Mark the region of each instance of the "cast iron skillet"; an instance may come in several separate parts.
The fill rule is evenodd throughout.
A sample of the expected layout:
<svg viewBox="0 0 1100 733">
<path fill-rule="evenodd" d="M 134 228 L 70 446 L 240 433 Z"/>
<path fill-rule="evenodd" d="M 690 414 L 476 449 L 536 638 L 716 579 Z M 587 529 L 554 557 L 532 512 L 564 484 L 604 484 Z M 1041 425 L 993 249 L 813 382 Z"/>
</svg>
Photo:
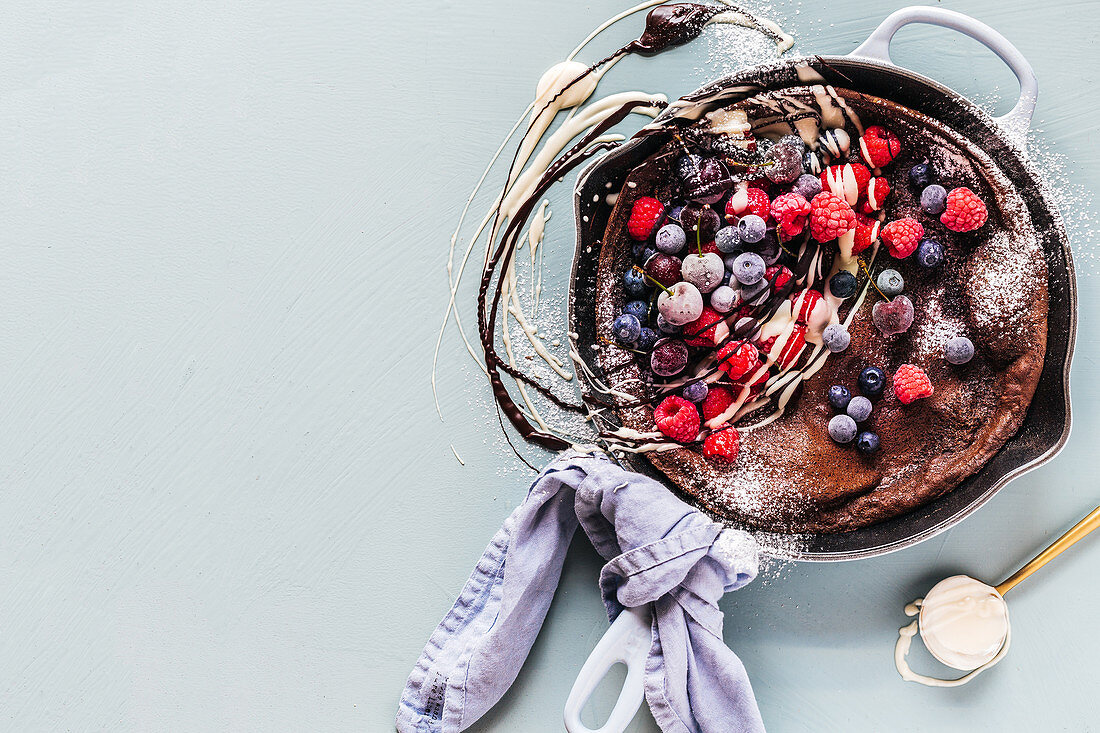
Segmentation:
<svg viewBox="0 0 1100 733">
<path fill-rule="evenodd" d="M 1031 121 L 1038 87 L 1031 66 L 1002 35 L 968 16 L 934 7 L 909 7 L 891 14 L 852 55 L 795 59 L 749 68 L 707 86 L 705 92 L 751 82 L 772 90 L 802 84 L 795 73 L 797 65 L 810 65 L 830 84 L 859 91 L 901 104 L 937 119 L 986 151 L 1025 201 L 1048 260 L 1049 300 L 1048 340 L 1043 373 L 1022 427 L 984 467 L 949 493 L 909 513 L 847 533 L 803 535 L 806 549 L 791 552 L 761 534 L 757 537 L 765 551 L 776 556 L 809 561 L 837 561 L 876 556 L 916 544 L 953 526 L 978 508 L 1010 480 L 1052 458 L 1063 447 L 1070 430 L 1069 371 L 1076 330 L 1076 287 L 1071 255 L 1060 214 L 1023 150 L 1021 140 Z M 909 23 L 927 23 L 956 30 L 983 43 L 1007 63 L 1021 83 L 1021 97 L 1012 111 L 995 119 L 971 101 L 931 79 L 892 64 L 888 46 L 896 31 Z M 591 346 L 595 341 L 595 287 L 599 245 L 611 208 L 603 202 L 608 182 L 617 191 L 626 173 L 654 151 L 660 136 L 636 138 L 590 165 L 579 177 L 575 192 L 578 237 L 571 281 L 569 320 L 581 356 L 597 376 L 603 379 Z M 662 478 L 643 458 L 631 467 Z M 582 390 L 592 390 L 582 379 Z"/>
</svg>

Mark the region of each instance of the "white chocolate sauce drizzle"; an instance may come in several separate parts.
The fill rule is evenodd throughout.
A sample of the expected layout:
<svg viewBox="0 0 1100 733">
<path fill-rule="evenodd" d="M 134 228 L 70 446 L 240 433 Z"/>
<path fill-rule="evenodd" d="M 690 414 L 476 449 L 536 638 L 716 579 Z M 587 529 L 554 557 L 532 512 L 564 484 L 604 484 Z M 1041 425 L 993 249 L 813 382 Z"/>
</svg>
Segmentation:
<svg viewBox="0 0 1100 733">
<path fill-rule="evenodd" d="M 564 172 L 590 156 L 623 140 L 624 136 L 605 132 L 610 125 L 632 112 L 654 117 L 668 104 L 664 95 L 633 92 L 614 94 L 586 105 L 604 74 L 628 53 L 652 55 L 669 47 L 688 42 L 710 23 L 732 24 L 760 30 L 772 38 L 781 54 L 793 45 L 793 39 L 772 22 L 758 18 L 725 0 L 719 0 L 726 8 L 695 4 L 655 9 L 647 19 L 646 31 L 638 39 L 590 67 L 575 60 L 575 56 L 595 37 L 614 24 L 638 12 L 661 5 L 663 0 L 647 0 L 601 23 L 564 60 L 550 68 L 538 81 L 535 97 L 503 141 L 468 198 L 452 238 L 447 267 L 451 295 L 437 339 L 432 362 L 432 390 L 441 418 L 436 381 L 440 343 L 452 314 L 465 347 L 492 384 L 495 397 L 506 416 L 524 437 L 547 447 L 560 447 L 569 437 L 542 417 L 528 393 L 532 386 L 563 408 L 581 409 L 556 397 L 547 387 L 518 369 L 510 321 L 519 326 L 533 353 L 523 358 L 540 358 L 562 381 L 573 379 L 564 362 L 547 348 L 519 293 L 515 254 L 526 240 L 530 256 L 532 313 L 537 313 L 542 291 L 542 245 L 548 214 L 546 201 L 534 212 L 535 199 L 554 181 L 550 171 L 558 167 Z M 471 204 L 510 140 L 530 116 L 518 144 L 504 187 L 476 228 L 455 268 L 458 238 Z M 476 243 L 484 237 L 485 252 L 478 312 L 479 335 L 485 359 L 480 358 L 464 329 L 455 303 L 459 285 Z M 522 408 L 510 399 L 500 379 L 501 370 L 514 377 Z M 484 307 L 486 290 L 494 274 L 498 274 L 491 307 Z M 579 369 L 582 365 L 571 336 L 570 358 Z M 558 129 L 550 133 L 550 127 L 562 111 L 567 112 Z M 499 357 L 492 342 L 499 337 L 506 358 Z M 641 447 L 650 450 L 672 449 L 649 441 Z M 602 410 L 587 404 L 589 422 Z M 526 238 L 516 237 L 517 228 L 527 224 Z M 610 192 L 605 198 L 610 206 L 618 197 Z M 564 152 L 578 137 L 585 141 Z M 504 317 L 497 321 L 498 305 Z M 527 420 L 537 423 L 537 432 Z M 636 442 L 642 436 L 628 436 Z"/>
</svg>

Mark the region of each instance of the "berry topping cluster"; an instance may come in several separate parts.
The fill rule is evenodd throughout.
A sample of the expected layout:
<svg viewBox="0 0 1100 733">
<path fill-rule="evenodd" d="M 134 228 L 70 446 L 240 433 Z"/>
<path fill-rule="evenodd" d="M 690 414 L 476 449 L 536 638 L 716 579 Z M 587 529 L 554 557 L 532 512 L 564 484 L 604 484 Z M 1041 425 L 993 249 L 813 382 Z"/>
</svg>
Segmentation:
<svg viewBox="0 0 1100 733">
<path fill-rule="evenodd" d="M 864 455 L 871 455 L 880 448 L 880 437 L 865 425 L 871 418 L 874 410 L 873 400 L 880 398 L 884 393 L 887 381 L 887 374 L 876 365 L 862 369 L 857 380 L 860 395 L 854 397 L 848 388 L 842 385 L 832 385 L 827 392 L 828 403 L 838 412 L 829 421 L 827 430 L 831 438 L 839 444 L 847 444 L 855 441 L 856 448 Z M 913 364 L 903 364 L 897 370 L 892 379 L 894 394 L 901 403 L 907 405 L 919 399 L 931 396 L 933 392 L 931 381 L 923 370 Z"/>
<path fill-rule="evenodd" d="M 848 351 L 853 342 L 841 309 L 861 292 L 872 298 L 871 320 L 884 339 L 907 332 L 915 320 L 915 304 L 905 293 L 905 279 L 895 267 L 884 267 L 875 275 L 869 270 L 870 255 L 912 261 L 927 271 L 941 266 L 948 257 L 935 231 L 972 232 L 988 219 L 985 204 L 969 188 L 943 186 L 931 162 L 923 161 L 907 169 L 907 181 L 920 197 L 920 211 L 890 221 L 885 213 L 894 189 L 907 183 L 891 178 L 890 166 L 904 151 L 904 141 L 884 126 L 871 125 L 855 138 L 849 129 L 823 129 L 815 140 L 788 134 L 776 140 L 755 137 L 751 130 L 714 140 L 685 129 L 675 134 L 671 178 L 661 195 L 636 197 L 630 207 L 625 229 L 633 242 L 633 260 L 621 275 L 627 303 L 610 328 L 618 345 L 639 355 L 645 381 L 653 388 L 655 429 L 674 442 L 695 445 L 705 457 L 717 461 L 735 461 L 740 443 L 733 419 L 756 407 L 772 379 L 815 358 Z M 879 435 L 865 428 L 889 380 L 882 368 L 871 366 L 858 374 L 858 396 L 839 384 L 829 389 L 829 401 L 837 411 L 827 427 L 837 443 L 853 443 L 867 456 L 879 449 Z M 892 376 L 893 392 L 904 405 L 932 394 L 932 383 L 919 367 L 905 363 Z M 974 344 L 962 335 L 944 345 L 945 360 L 962 366 L 974 358 Z"/>
</svg>

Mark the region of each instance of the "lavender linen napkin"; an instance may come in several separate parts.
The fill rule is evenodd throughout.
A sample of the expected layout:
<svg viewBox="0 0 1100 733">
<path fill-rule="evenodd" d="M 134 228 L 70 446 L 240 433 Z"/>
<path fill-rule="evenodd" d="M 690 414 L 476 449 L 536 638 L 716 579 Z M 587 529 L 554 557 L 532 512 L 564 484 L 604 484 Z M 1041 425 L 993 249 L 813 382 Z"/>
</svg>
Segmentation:
<svg viewBox="0 0 1100 733">
<path fill-rule="evenodd" d="M 656 480 L 623 469 L 601 456 L 569 450 L 549 465 L 533 483 L 524 502 L 514 510 L 492 540 L 452 608 L 432 634 L 405 686 L 395 724 L 400 733 L 456 733 L 472 725 L 502 697 L 515 679 L 539 631 L 560 578 L 564 556 L 579 521 L 598 552 L 607 560 L 599 581 L 609 617 L 612 621 L 624 608 L 653 604 L 652 643 L 646 663 L 645 696 L 655 719 L 665 733 L 695 733 L 763 731 L 763 725 L 747 674 L 739 659 L 724 645 L 719 597 L 752 581 L 758 570 L 758 546 L 749 534 L 724 528 L 681 501 Z"/>
</svg>

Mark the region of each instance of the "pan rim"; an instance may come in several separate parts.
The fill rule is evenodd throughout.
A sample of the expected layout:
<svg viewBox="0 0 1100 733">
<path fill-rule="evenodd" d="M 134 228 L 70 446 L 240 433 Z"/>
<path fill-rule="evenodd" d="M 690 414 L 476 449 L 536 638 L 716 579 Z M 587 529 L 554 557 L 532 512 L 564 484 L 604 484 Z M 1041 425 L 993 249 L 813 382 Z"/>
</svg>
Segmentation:
<svg viewBox="0 0 1100 733">
<path fill-rule="evenodd" d="M 1049 344 L 1046 358 L 1061 362 L 1060 379 L 1063 414 L 1060 432 L 1052 442 L 1031 458 L 1002 472 L 990 485 L 940 520 L 893 540 L 862 548 L 838 550 L 794 550 L 769 544 L 766 538 L 773 533 L 755 531 L 764 553 L 779 559 L 807 562 L 839 562 L 885 555 L 923 542 L 962 522 L 1013 480 L 1049 461 L 1064 448 L 1072 428 L 1070 373 L 1076 341 L 1078 306 L 1075 265 L 1061 213 L 1049 196 L 1049 188 L 1023 148 L 982 107 L 946 86 L 917 72 L 877 60 L 854 56 L 805 56 L 752 66 L 708 83 L 695 92 L 746 83 L 769 73 L 775 73 L 818 62 L 830 69 L 854 67 L 873 73 L 906 78 L 947 103 L 958 106 L 988 133 L 1001 142 L 1014 163 L 1026 177 L 1027 188 L 1038 195 L 1037 208 L 1050 214 L 1052 235 L 1061 252 L 1066 280 L 1067 331 L 1064 353 L 1051 354 Z M 585 188 L 594 173 L 629 153 L 642 139 L 635 137 L 613 152 L 590 163 L 578 176 L 574 190 L 574 205 L 577 223 L 577 239 L 568 292 L 568 319 L 570 330 L 576 332 L 576 293 L 582 250 L 593 241 L 585 237 L 581 211 Z M 1024 188 L 1017 174 L 1006 172 L 998 160 L 998 167 L 1017 187 Z M 782 536 L 811 537 L 837 536 L 821 532 Z M 579 382 L 582 390 L 591 389 L 584 377 Z M 979 476 L 991 466 L 987 463 L 972 476 Z M 1020 429 L 1036 417 L 1029 413 Z M 897 517 L 901 522 L 918 510 Z M 944 497 L 939 497 L 925 506 L 930 506 Z M 656 118 L 656 123 L 666 116 L 667 112 Z"/>
</svg>

